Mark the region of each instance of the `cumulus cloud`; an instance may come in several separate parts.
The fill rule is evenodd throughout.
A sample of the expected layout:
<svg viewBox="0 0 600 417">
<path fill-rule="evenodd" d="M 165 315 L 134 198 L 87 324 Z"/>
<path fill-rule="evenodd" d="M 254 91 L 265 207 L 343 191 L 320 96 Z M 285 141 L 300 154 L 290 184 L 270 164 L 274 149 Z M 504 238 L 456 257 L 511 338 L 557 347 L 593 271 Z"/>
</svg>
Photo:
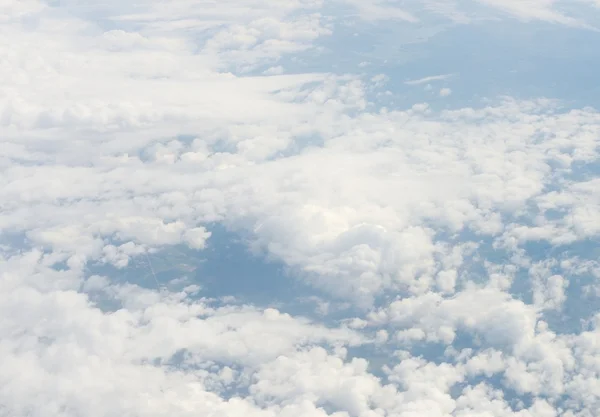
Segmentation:
<svg viewBox="0 0 600 417">
<path fill-rule="evenodd" d="M 452 90 L 449 88 L 442 88 L 441 90 L 440 88 L 439 95 L 442 97 L 447 97 L 451 95 L 452 94 Z"/>
<path fill-rule="evenodd" d="M 5 365 L 0 380 L 0 414 L 15 416 L 195 415 L 340 417 L 481 415 L 510 416 L 586 416 L 598 409 L 598 317 L 585 316 L 587 325 L 560 333 L 551 320 L 569 306 L 569 289 L 585 276 L 593 289 L 598 267 L 589 252 L 576 256 L 531 250 L 532 242 L 570 250 L 598 235 L 598 180 L 575 176 L 578 169 L 598 162 L 600 114 L 593 109 L 563 110 L 560 102 L 546 99 L 517 100 L 507 97 L 482 105 L 438 111 L 426 104 L 388 108 L 372 105 L 369 91 L 390 81 L 386 74 L 358 75 L 292 71 L 285 57 L 308 51 L 336 29 L 336 17 L 320 1 L 294 0 L 274 3 L 238 0 L 207 4 L 189 0 L 168 5 L 150 0 L 129 4 L 113 1 L 87 7 L 74 2 L 5 1 L 1 3 L 0 76 L 0 358 Z M 255 255 L 281 262 L 291 273 L 280 279 L 298 280 L 315 291 L 323 324 L 272 306 L 243 305 L 230 298 L 208 298 L 199 283 L 182 280 L 183 290 L 147 288 L 111 277 L 111 270 L 127 271 L 135 261 L 183 244 L 198 258 L 212 243 L 215 222 L 242 234 Z M 520 17 L 574 24 L 554 8 L 559 2 L 504 3 L 480 1 Z M 412 25 L 419 15 L 386 1 L 367 5 L 350 2 L 364 20 L 398 19 Z M 447 74 L 405 82 L 416 86 L 448 78 Z M 516 405 L 510 395 L 532 400 Z M 416 345 L 432 348 L 418 355 Z"/>
</svg>

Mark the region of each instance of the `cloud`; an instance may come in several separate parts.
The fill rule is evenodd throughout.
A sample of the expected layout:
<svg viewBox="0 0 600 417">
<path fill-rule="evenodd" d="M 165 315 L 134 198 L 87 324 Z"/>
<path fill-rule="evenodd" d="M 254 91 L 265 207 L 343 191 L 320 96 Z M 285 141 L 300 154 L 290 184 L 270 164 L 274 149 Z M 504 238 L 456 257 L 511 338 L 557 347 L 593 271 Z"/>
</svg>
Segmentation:
<svg viewBox="0 0 600 417">
<path fill-rule="evenodd" d="M 447 97 L 452 94 L 452 90 L 449 88 L 442 88 L 441 90 L 440 88 L 439 95 L 442 97 Z"/>
<path fill-rule="evenodd" d="M 184 294 L 171 294 L 164 300 L 155 293 L 136 288 L 110 287 L 104 291 L 114 291 L 125 307 L 109 315 L 92 306 L 85 295 L 70 290 L 43 292 L 25 284 L 29 277 L 21 272 L 21 283 L 10 280 L 20 259 L 5 259 L 2 275 L 3 288 L 0 307 L 5 319 L 2 326 L 2 357 L 8 364 L 1 378 L 6 389 L 0 395 L 2 406 L 12 414 L 53 415 L 73 415 L 84 413 L 90 416 L 134 412 L 145 415 L 176 412 L 180 415 L 191 415 L 199 410 L 209 413 L 218 410 L 225 415 L 237 415 L 245 410 L 256 415 L 268 415 L 267 407 L 263 410 L 247 400 L 240 398 L 231 402 L 222 399 L 220 395 L 235 384 L 244 385 L 243 374 L 282 355 L 323 338 L 337 344 L 357 338 L 348 331 L 330 331 L 270 309 L 261 312 L 251 308 L 213 307 L 205 303 L 186 300 Z M 43 274 L 46 269 L 39 263 L 28 262 L 27 268 Z"/>
<path fill-rule="evenodd" d="M 501 10 L 525 21 L 538 20 L 562 24 L 569 26 L 576 26 L 587 27 L 585 23 L 577 19 L 559 12 L 555 7 L 561 1 L 553 0 L 535 0 L 527 2 L 523 2 L 510 0 L 509 1 L 491 0 L 477 0 L 478 2 Z"/>
<path fill-rule="evenodd" d="M 561 248 L 597 237 L 598 182 L 578 172 L 597 163 L 600 116 L 594 109 L 565 110 L 559 100 L 502 98 L 477 107 L 449 103 L 449 110 L 439 111 L 425 103 L 387 109 L 369 102 L 369 85 L 385 83 L 386 75 L 361 76 L 297 71 L 284 57 L 311 49 L 335 29 L 319 1 L 258 2 L 238 0 L 209 4 L 187 1 L 167 5 L 149 0 L 130 5 L 115 1 L 84 7 L 70 0 L 54 7 L 41 2 L 3 2 L 0 83 L 0 358 L 5 365 L 0 381 L 0 414 L 41 416 L 112 415 L 336 416 L 341 417 L 472 415 L 537 416 L 558 414 L 561 408 L 584 417 L 596 409 L 598 317 L 586 315 L 587 326 L 560 332 L 552 319 L 568 305 L 578 278 L 597 279 L 593 253 L 560 254 L 531 250 L 532 241 Z M 215 222 L 241 234 L 254 254 L 280 262 L 290 273 L 280 279 L 298 280 L 315 291 L 322 323 L 286 313 L 284 307 L 241 305 L 231 298 L 209 299 L 199 282 L 179 281 L 183 289 L 150 289 L 111 276 L 113 269 L 140 275 L 132 266 L 141 257 L 183 244 L 197 257 L 213 244 Z M 551 2 L 523 6 L 487 4 L 529 18 L 570 23 L 554 14 Z M 389 2 L 358 6 L 366 20 L 417 19 Z M 412 86 L 449 78 L 448 73 L 406 82 Z M 532 402 L 519 405 L 508 399 L 512 395 Z"/>
<path fill-rule="evenodd" d="M 585 0 L 578 2 L 576 6 L 572 7 L 573 3 L 567 0 L 531 0 L 527 1 L 511 0 L 427 0 L 423 2 L 404 2 L 402 5 L 407 12 L 415 16 L 415 19 L 424 20 L 425 16 L 432 12 L 447 19 L 451 22 L 457 24 L 475 24 L 492 20 L 517 19 L 524 23 L 543 22 L 596 31 L 597 29 L 593 24 L 593 19 L 589 19 L 589 15 L 595 13 L 598 5 L 596 0 Z"/>
<path fill-rule="evenodd" d="M 410 85 L 418 85 L 428 83 L 435 81 L 438 81 L 445 80 L 453 76 L 455 74 L 441 74 L 443 75 L 439 75 L 429 76 L 414 80 L 409 80 L 404 82 L 405 84 Z"/>
<path fill-rule="evenodd" d="M 379 0 L 366 3 L 355 0 L 343 0 L 343 2 L 348 4 L 357 9 L 359 18 L 368 21 L 391 20 L 400 20 L 412 23 L 416 23 L 420 20 L 412 14 L 394 5 L 395 1 Z"/>
</svg>

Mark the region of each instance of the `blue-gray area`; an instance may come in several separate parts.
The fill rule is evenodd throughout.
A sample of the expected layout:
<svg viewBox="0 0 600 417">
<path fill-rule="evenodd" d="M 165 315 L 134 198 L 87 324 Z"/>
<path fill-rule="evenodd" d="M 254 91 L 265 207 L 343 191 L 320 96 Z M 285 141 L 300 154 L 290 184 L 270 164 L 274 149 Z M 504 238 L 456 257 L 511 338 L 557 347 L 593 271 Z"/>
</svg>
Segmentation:
<svg viewBox="0 0 600 417">
<path fill-rule="evenodd" d="M 362 74 L 365 81 L 378 74 L 385 74 L 390 81 L 381 89 L 392 92 L 392 96 L 370 95 L 376 107 L 407 108 L 418 102 L 426 102 L 435 110 L 468 106 L 479 107 L 504 96 L 525 99 L 541 97 L 558 98 L 569 108 L 591 107 L 600 108 L 600 86 L 596 81 L 600 58 L 597 52 L 600 48 L 600 33 L 546 23 L 520 23 L 513 21 L 475 23 L 470 25 L 428 24 L 416 25 L 379 22 L 371 24 L 357 21 L 345 24 L 338 21 L 333 35 L 322 39 L 318 49 L 283 59 L 278 63 L 292 73 L 305 71 Z M 404 82 L 438 75 L 451 75 L 445 80 L 413 85 Z M 452 98 L 440 97 L 438 93 L 441 88 L 451 88 Z M 428 84 L 433 87 L 425 92 Z"/>
<path fill-rule="evenodd" d="M 234 297 L 238 304 L 250 304 L 265 308 L 272 307 L 293 314 L 298 314 L 314 318 L 322 318 L 316 305 L 316 300 L 325 297 L 323 293 L 309 286 L 289 273 L 288 269 L 283 264 L 267 260 L 252 254 L 244 237 L 228 230 L 223 225 L 215 224 L 207 228 L 212 233 L 205 250 L 194 250 L 182 245 L 164 248 L 147 256 L 140 255 L 132 259 L 128 267 L 120 269 L 108 264 L 98 263 L 89 266 L 88 275 L 99 275 L 110 276 L 113 283 L 128 283 L 151 289 L 165 288 L 176 291 L 191 285 L 198 285 L 201 289 L 195 296 L 208 299 L 221 300 L 225 297 Z M 228 305 L 233 300 L 228 299 Z"/>
</svg>

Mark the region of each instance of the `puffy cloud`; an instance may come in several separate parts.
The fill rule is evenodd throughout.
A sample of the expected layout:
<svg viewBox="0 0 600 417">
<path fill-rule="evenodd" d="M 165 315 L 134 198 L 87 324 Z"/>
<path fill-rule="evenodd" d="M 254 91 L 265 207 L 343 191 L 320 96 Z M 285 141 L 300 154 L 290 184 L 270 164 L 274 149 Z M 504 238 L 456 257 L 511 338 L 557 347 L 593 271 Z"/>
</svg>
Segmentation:
<svg viewBox="0 0 600 417">
<path fill-rule="evenodd" d="M 520 301 L 515 300 L 502 291 L 485 289 L 465 290 L 452 299 L 444 299 L 441 295 L 430 293 L 426 295 L 394 301 L 384 309 L 371 313 L 371 319 L 374 324 L 391 323 L 396 327 L 404 329 L 419 330 L 423 339 L 431 341 L 440 341 L 446 344 L 453 343 L 457 331 L 466 331 L 481 336 L 487 344 L 500 348 L 512 348 L 528 341 L 534 335 L 536 320 L 536 311 Z M 404 340 L 404 333 L 400 332 L 399 337 Z"/>
<path fill-rule="evenodd" d="M 221 399 L 218 394 L 234 383 L 244 384 L 241 372 L 250 372 L 282 355 L 287 355 L 306 345 L 326 343 L 332 345 L 361 343 L 361 337 L 346 329 L 328 329 L 271 309 L 260 311 L 250 307 L 213 307 L 210 302 L 192 301 L 185 294 L 172 293 L 164 296 L 138 287 L 106 285 L 96 279 L 96 288 L 122 303 L 124 307 L 111 313 L 104 313 L 90 302 L 86 295 L 67 288 L 51 291 L 43 286 L 41 279 L 50 279 L 55 289 L 60 284 L 58 273 L 44 265 L 43 257 L 33 254 L 13 257 L 3 260 L 0 306 L 4 319 L 0 328 L 3 335 L 0 350 L 7 364 L 2 384 L 8 388 L 0 393 L 2 405 L 16 414 L 28 412 L 34 415 L 76 415 L 83 412 L 90 415 L 120 414 L 134 410 L 142 415 L 150 415 L 154 404 L 160 413 L 178 412 L 184 415 L 198 412 L 196 405 L 207 411 L 221 409 L 225 415 L 236 415 L 245 407 L 260 416 L 262 412 L 246 400 L 231 403 Z M 223 368 L 218 374 L 213 371 L 227 364 L 236 368 Z"/>
<path fill-rule="evenodd" d="M 449 88 L 442 88 L 441 90 L 440 88 L 439 95 L 442 97 L 447 97 L 451 95 L 452 94 L 452 90 Z"/>
<path fill-rule="evenodd" d="M 328 404 L 339 410 L 343 410 L 352 415 L 360 416 L 377 415 L 370 410 L 394 403 L 394 396 L 398 397 L 396 390 L 393 386 L 381 386 L 377 378 L 367 372 L 367 362 L 363 359 L 354 359 L 348 363 L 335 356 L 329 356 L 326 351 L 321 348 L 315 348 L 307 352 L 304 352 L 292 357 L 280 357 L 271 364 L 262 368 L 256 376 L 258 381 L 250 387 L 250 391 L 260 402 L 283 398 L 287 401 L 294 402 L 301 401 L 305 399 L 324 405 Z"/>
<path fill-rule="evenodd" d="M 320 1 L 265 2 L 234 0 L 212 4 L 187 1 L 166 4 L 149 0 L 130 4 L 110 1 L 84 8 L 76 1 L 63 1 L 58 7 L 40 1 L 1 2 L 0 81 L 0 358 L 6 366 L 0 378 L 0 413 L 40 416 L 110 415 L 353 416 L 585 416 L 598 408 L 597 319 L 589 317 L 589 327 L 561 333 L 552 328 L 552 317 L 568 305 L 573 276 L 597 280 L 597 264 L 586 254 L 543 259 L 528 247 L 532 241 L 561 245 L 582 243 L 597 236 L 597 180 L 577 177 L 577 169 L 597 162 L 600 115 L 594 109 L 562 110 L 560 102 L 544 99 L 525 101 L 505 98 L 480 107 L 452 106 L 441 112 L 423 102 L 407 108 L 379 108 L 368 101 L 370 93 L 388 80 L 385 75 L 354 76 L 293 71 L 285 55 L 308 51 L 337 27 Z M 319 310 L 327 325 L 284 313 L 284 309 L 237 304 L 231 298 L 207 299 L 199 283 L 180 280 L 184 289 L 155 291 L 112 279 L 107 263 L 123 271 L 139 258 L 182 243 L 197 252 L 211 247 L 213 222 L 242 233 L 253 251 L 289 266 L 292 276 L 317 289 Z M 556 12 L 553 2 L 481 2 L 524 18 L 575 24 L 571 17 Z M 398 19 L 413 23 L 420 15 L 385 1 L 367 5 L 351 2 L 365 20 Z M 417 345 L 444 349 L 439 356 L 410 352 Z M 350 311 L 359 317 L 339 325 L 330 318 Z M 405 82 L 417 86 L 449 77 L 440 75 Z M 532 402 L 518 405 L 509 400 L 510 393 Z M 522 295 L 514 288 L 524 282 L 531 287 Z"/>
</svg>

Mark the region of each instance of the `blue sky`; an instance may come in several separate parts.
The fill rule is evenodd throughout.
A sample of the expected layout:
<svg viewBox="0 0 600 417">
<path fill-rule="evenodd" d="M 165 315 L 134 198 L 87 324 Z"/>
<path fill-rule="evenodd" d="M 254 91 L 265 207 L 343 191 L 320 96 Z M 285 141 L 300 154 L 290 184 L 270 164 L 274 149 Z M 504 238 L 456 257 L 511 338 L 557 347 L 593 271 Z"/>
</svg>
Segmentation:
<svg viewBox="0 0 600 417">
<path fill-rule="evenodd" d="M 0 416 L 94 416 L 409 417 L 590 417 L 599 411 L 600 271 L 598 241 L 600 230 L 600 90 L 596 68 L 600 67 L 600 4 L 595 0 L 430 0 L 422 1 L 290 0 L 270 2 L 256 0 L 103 2 L 8 0 L 0 3 L 0 345 Z"/>
</svg>

